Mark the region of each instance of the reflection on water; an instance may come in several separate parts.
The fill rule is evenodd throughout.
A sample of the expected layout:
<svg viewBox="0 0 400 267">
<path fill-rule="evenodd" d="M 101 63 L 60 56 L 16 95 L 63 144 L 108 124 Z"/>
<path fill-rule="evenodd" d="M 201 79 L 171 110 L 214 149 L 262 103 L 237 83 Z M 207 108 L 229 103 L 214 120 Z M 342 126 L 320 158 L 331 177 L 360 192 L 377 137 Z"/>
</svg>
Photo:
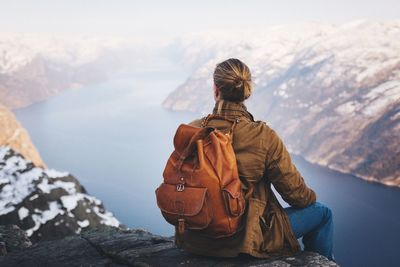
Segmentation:
<svg viewBox="0 0 400 267">
<path fill-rule="evenodd" d="M 66 170 L 76 176 L 89 192 L 104 201 L 106 207 L 127 226 L 144 228 L 158 234 L 169 235 L 173 234 L 173 228 L 165 222 L 156 206 L 154 190 L 162 180 L 162 172 L 166 161 L 172 150 L 172 137 L 179 124 L 197 118 L 198 114 L 174 113 L 162 109 L 160 104 L 170 90 L 175 88 L 184 78 L 181 73 L 170 71 L 151 75 L 135 73 L 101 85 L 77 90 L 70 90 L 48 100 L 16 111 L 17 117 L 28 130 L 35 144 L 47 165 L 60 170 Z M 400 238 L 400 215 L 398 205 L 400 201 L 400 190 L 366 182 L 354 177 L 308 163 L 300 157 L 292 156 L 297 167 L 309 185 L 317 192 L 318 200 L 327 204 L 333 209 L 335 226 L 334 237 L 336 259 L 344 266 L 393 266 L 397 262 L 398 242 Z"/>
</svg>

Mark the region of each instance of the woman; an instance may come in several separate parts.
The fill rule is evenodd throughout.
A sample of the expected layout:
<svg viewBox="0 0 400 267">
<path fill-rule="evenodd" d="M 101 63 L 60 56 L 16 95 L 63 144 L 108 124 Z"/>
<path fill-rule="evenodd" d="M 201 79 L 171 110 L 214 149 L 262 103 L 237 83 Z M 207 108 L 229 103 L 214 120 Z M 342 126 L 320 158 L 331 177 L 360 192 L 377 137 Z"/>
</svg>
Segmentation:
<svg viewBox="0 0 400 267">
<path fill-rule="evenodd" d="M 303 237 L 304 249 L 317 252 L 333 260 L 332 245 L 333 224 L 331 209 L 316 201 L 316 193 L 306 185 L 303 178 L 294 165 L 286 148 L 277 133 L 264 122 L 256 121 L 243 103 L 252 93 L 251 73 L 248 67 L 238 59 L 231 58 L 216 65 L 214 73 L 214 98 L 216 102 L 212 113 L 229 118 L 235 118 L 238 122 L 233 133 L 233 146 L 237 161 L 240 178 L 245 179 L 252 184 L 253 190 L 248 203 L 244 228 L 233 236 L 217 239 L 212 239 L 199 235 L 192 231 L 186 231 L 183 239 L 175 238 L 176 244 L 180 247 L 197 254 L 213 256 L 232 257 L 242 253 L 264 258 L 272 256 L 291 255 L 301 250 L 297 238 Z M 230 128 L 231 122 L 219 119 L 209 120 L 208 126 L 223 130 Z M 284 209 L 277 200 L 271 188 L 272 184 L 276 190 L 291 207 Z M 191 125 L 200 127 L 204 121 L 205 117 L 189 123 Z M 246 192 L 245 183 L 242 183 Z"/>
</svg>

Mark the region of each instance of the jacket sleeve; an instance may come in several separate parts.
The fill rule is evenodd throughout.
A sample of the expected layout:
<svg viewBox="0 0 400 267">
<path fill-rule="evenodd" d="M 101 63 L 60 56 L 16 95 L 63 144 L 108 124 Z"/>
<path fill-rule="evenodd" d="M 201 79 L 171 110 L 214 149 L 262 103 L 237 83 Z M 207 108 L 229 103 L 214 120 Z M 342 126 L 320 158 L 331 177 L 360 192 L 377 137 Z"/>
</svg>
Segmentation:
<svg viewBox="0 0 400 267">
<path fill-rule="evenodd" d="M 269 131 L 267 140 L 269 147 L 267 151 L 266 168 L 266 173 L 267 179 L 269 179 L 277 191 L 288 204 L 292 206 L 302 208 L 307 206 L 316 201 L 316 193 L 306 185 L 304 180 L 292 161 L 290 155 L 285 146 L 282 140 L 274 130 L 270 128 Z"/>
</svg>

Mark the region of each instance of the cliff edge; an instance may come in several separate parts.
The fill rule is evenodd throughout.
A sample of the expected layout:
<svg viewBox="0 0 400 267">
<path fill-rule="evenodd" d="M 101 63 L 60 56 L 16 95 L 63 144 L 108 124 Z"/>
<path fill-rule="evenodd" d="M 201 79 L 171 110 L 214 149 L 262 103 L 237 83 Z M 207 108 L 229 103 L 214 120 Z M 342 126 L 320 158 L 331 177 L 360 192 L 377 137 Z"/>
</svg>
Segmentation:
<svg viewBox="0 0 400 267">
<path fill-rule="evenodd" d="M 338 266 L 337 264 L 316 253 L 310 252 L 301 252 L 292 257 L 286 257 L 270 259 L 256 259 L 245 255 L 231 259 L 204 257 L 193 255 L 175 247 L 172 238 L 154 235 L 144 230 L 134 229 L 123 229 L 107 226 L 83 231 L 78 235 L 69 236 L 62 239 L 42 242 L 29 246 L 24 236 L 12 234 L 12 231 L 18 232 L 17 228 L 9 226 L 7 230 L 8 236 L 18 236 L 23 240 L 20 242 L 14 239 L 8 241 L 13 244 L 23 244 L 23 248 L 8 246 L 6 239 L 5 250 L 9 247 L 12 251 L 6 251 L 0 258 L 0 266 L 59 266 L 143 266 L 225 266 L 257 266 L 262 267 L 319 266 Z M 0 227 L 0 242 L 5 230 Z"/>
<path fill-rule="evenodd" d="M 15 117 L 13 113 L 9 111 L 6 107 L 0 104 L 0 145 L 4 146 L 8 146 L 21 154 L 27 159 L 31 160 L 36 166 L 40 167 L 45 168 L 46 166 L 32 142 L 28 133 L 22 126 Z"/>
</svg>

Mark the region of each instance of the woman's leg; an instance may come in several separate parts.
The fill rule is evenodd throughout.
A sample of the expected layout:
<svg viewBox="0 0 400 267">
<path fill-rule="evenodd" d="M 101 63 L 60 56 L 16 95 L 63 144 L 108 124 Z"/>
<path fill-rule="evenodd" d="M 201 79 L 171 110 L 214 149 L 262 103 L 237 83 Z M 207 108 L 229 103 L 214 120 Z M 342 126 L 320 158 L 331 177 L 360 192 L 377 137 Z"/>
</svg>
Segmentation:
<svg viewBox="0 0 400 267">
<path fill-rule="evenodd" d="M 305 208 L 297 208 L 291 207 L 285 208 L 286 214 L 287 212 L 294 233 L 297 238 L 303 237 L 304 250 L 317 252 L 331 260 L 333 260 L 333 218 L 332 211 L 322 203 L 316 202 Z"/>
</svg>

